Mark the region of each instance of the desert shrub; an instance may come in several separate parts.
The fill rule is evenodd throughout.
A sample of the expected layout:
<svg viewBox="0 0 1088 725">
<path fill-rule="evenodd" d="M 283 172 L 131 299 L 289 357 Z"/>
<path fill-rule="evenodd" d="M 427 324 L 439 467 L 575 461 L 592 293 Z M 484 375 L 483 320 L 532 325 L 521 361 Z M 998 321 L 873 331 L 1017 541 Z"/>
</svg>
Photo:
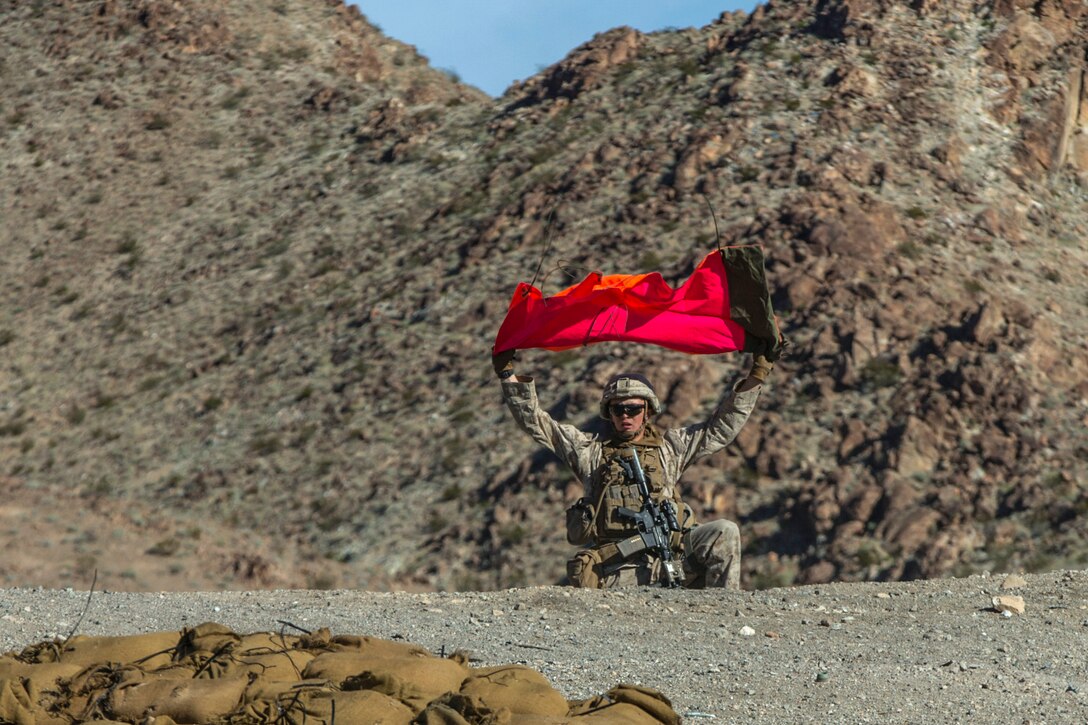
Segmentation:
<svg viewBox="0 0 1088 725">
<path fill-rule="evenodd" d="M 752 182 L 758 179 L 760 171 L 759 168 L 751 165 L 746 165 L 741 167 L 737 171 L 737 180 L 743 183 Z"/>
<path fill-rule="evenodd" d="M 162 376 L 150 376 L 143 379 L 138 386 L 138 390 L 142 392 L 147 392 L 159 386 L 163 380 Z"/>
<path fill-rule="evenodd" d="M 205 133 L 198 138 L 197 145 L 202 148 L 209 149 L 218 149 L 223 141 L 223 136 L 221 132 L 212 130 Z"/>
<path fill-rule="evenodd" d="M 312 575 L 308 581 L 308 588 L 314 590 L 328 591 L 336 588 L 337 584 L 337 580 L 334 574 L 326 572 L 319 572 Z"/>
<path fill-rule="evenodd" d="M 281 443 L 278 437 L 272 433 L 262 433 L 257 435 L 249 441 L 248 450 L 252 453 L 259 456 L 266 456 L 271 455 L 279 451 L 281 447 Z"/>
<path fill-rule="evenodd" d="M 132 234 L 127 233 L 119 241 L 114 250 L 116 254 L 139 255 L 139 246 L 138 242 Z"/>
<path fill-rule="evenodd" d="M 65 285 L 61 285 L 54 293 L 56 295 L 58 304 L 65 305 L 75 302 L 79 297 L 79 293 L 70 289 Z"/>
<path fill-rule="evenodd" d="M 3 424 L 0 424 L 0 437 L 16 437 L 22 435 L 26 429 L 26 425 L 24 421 L 18 420 Z"/>
<path fill-rule="evenodd" d="M 657 271 L 662 267 L 663 261 L 659 254 L 652 250 L 648 250 L 642 254 L 637 264 L 638 269 L 645 271 Z"/>
<path fill-rule="evenodd" d="M 893 386 L 897 384 L 901 377 L 901 371 L 894 362 L 878 358 L 872 358 L 861 368 L 860 377 L 864 386 L 870 388 L 880 388 Z"/>
<path fill-rule="evenodd" d="M 73 404 L 65 411 L 65 418 L 70 425 L 78 425 L 84 421 L 86 417 L 86 411 L 77 405 Z"/>
<path fill-rule="evenodd" d="M 899 255 L 908 259 L 915 260 L 919 259 L 922 255 L 922 248 L 917 244 L 911 241 L 907 241 L 897 245 L 897 252 Z"/>
<path fill-rule="evenodd" d="M 250 138 L 250 142 L 254 149 L 259 152 L 264 152 L 273 148 L 274 144 L 268 136 L 263 134 L 259 134 Z"/>
<path fill-rule="evenodd" d="M 566 367 L 576 363 L 581 359 L 581 349 L 569 349 L 551 354 L 551 364 L 556 367 Z"/>
<path fill-rule="evenodd" d="M 301 62 L 310 58 L 310 47 L 300 45 L 288 49 L 283 52 L 284 57 L 294 62 Z"/>
<path fill-rule="evenodd" d="M 170 119 L 163 113 L 155 113 L 149 118 L 144 127 L 147 130 L 153 131 L 164 130 L 170 127 L 172 123 Z"/>
<path fill-rule="evenodd" d="M 447 412 L 447 417 L 451 423 L 461 425 L 465 424 L 473 420 L 475 416 L 476 402 L 471 396 L 461 396 L 451 404 Z"/>
<path fill-rule="evenodd" d="M 446 528 L 449 522 L 443 514 L 437 511 L 431 511 L 425 523 L 425 531 L 429 534 L 437 534 Z"/>
<path fill-rule="evenodd" d="M 520 524 L 512 523 L 504 526 L 499 529 L 499 536 L 504 545 L 517 545 L 524 541 L 527 535 L 527 531 Z"/>
<path fill-rule="evenodd" d="M 146 553 L 150 555 L 159 556 L 173 556 L 180 550 L 181 544 L 179 540 L 173 537 L 169 537 L 159 541 L 150 547 Z"/>
<path fill-rule="evenodd" d="M 867 541 L 859 546 L 857 553 L 857 560 L 858 564 L 864 567 L 879 566 L 890 560 L 890 556 L 884 551 L 880 544 L 874 541 Z"/>
<path fill-rule="evenodd" d="M 796 577 L 796 571 L 786 570 L 780 570 L 776 571 L 758 571 L 752 574 L 749 581 L 750 588 L 754 590 L 762 590 L 786 587 L 792 585 Z"/>
<path fill-rule="evenodd" d="M 678 69 L 685 78 L 696 75 L 700 70 L 700 66 L 696 58 L 682 58 L 677 66 Z"/>
<path fill-rule="evenodd" d="M 561 144 L 556 143 L 554 144 L 547 144 L 536 149 L 528 156 L 528 160 L 535 166 L 546 162 L 558 154 L 563 148 Z"/>
</svg>

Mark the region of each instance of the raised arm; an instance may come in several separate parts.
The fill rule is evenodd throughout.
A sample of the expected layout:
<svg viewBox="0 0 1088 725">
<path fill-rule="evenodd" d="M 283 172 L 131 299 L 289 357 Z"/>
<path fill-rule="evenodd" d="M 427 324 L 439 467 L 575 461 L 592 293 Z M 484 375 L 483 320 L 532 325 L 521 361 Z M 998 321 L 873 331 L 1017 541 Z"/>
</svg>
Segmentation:
<svg viewBox="0 0 1088 725">
<path fill-rule="evenodd" d="M 508 351 L 493 356 L 493 366 L 501 384 L 503 399 L 518 426 L 534 440 L 558 456 L 583 482 L 587 481 L 595 464 L 594 453 L 597 447 L 595 439 L 571 425 L 558 423 L 539 405 L 533 377 L 515 374 L 513 369 L 514 351 Z"/>
<path fill-rule="evenodd" d="M 719 451 L 735 439 L 753 411 L 764 383 L 773 368 L 773 364 L 761 355 L 755 357 L 748 376 L 728 390 L 711 416 L 704 422 L 668 431 L 665 435 L 666 443 L 672 447 L 676 454 L 681 472 L 699 458 Z"/>
</svg>

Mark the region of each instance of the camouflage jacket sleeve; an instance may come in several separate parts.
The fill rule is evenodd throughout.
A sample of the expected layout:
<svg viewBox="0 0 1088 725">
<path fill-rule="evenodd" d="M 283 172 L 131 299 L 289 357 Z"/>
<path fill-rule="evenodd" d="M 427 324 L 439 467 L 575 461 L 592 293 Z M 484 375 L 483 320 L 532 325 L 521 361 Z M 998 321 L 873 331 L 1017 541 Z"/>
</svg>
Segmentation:
<svg viewBox="0 0 1088 725">
<path fill-rule="evenodd" d="M 743 392 L 736 392 L 739 382 L 729 390 L 709 419 L 701 423 L 666 431 L 664 435 L 666 446 L 675 457 L 670 456 L 673 470 L 667 471 L 673 483 L 698 458 L 717 452 L 734 440 L 752 413 L 759 396 L 761 387 Z"/>
<path fill-rule="evenodd" d="M 503 399 L 519 427 L 537 442 L 556 454 L 575 474 L 587 488 L 601 457 L 601 445 L 594 437 L 571 425 L 558 423 L 539 405 L 534 382 L 530 379 L 525 381 L 524 375 L 520 381 L 502 381 Z"/>
</svg>

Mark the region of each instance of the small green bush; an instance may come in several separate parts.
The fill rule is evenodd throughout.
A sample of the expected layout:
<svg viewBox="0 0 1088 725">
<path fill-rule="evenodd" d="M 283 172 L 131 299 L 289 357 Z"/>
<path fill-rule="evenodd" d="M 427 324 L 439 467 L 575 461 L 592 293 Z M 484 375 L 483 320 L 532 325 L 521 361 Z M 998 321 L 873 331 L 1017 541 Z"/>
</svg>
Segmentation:
<svg viewBox="0 0 1088 725">
<path fill-rule="evenodd" d="M 514 523 L 501 527 L 498 533 L 502 542 L 507 545 L 517 545 L 524 541 L 527 535 L 527 531 L 521 525 Z"/>
<path fill-rule="evenodd" d="M 693 58 L 683 58 L 678 64 L 678 69 L 685 78 L 695 76 L 701 69 L 698 60 Z"/>
<path fill-rule="evenodd" d="M 134 236 L 130 234 L 125 234 L 118 243 L 114 250 L 116 254 L 133 255 L 138 255 L 140 250 L 138 242 Z"/>
<path fill-rule="evenodd" d="M 860 377 L 865 387 L 877 388 L 890 387 L 898 384 L 901 377 L 901 371 L 894 362 L 878 358 L 872 358 L 861 368 Z"/>
<path fill-rule="evenodd" d="M 908 259 L 915 260 L 919 259 L 922 255 L 922 250 L 920 246 L 915 243 L 910 241 L 906 241 L 897 246 L 897 251 L 899 255 Z"/>
<path fill-rule="evenodd" d="M 172 556 L 178 553 L 181 547 L 180 541 L 172 536 L 159 541 L 149 548 L 146 553 L 150 555 L 167 557 Z"/>
<path fill-rule="evenodd" d="M 171 120 L 165 115 L 161 113 L 154 113 L 145 124 L 145 129 L 152 131 L 165 130 L 171 126 Z"/>
<path fill-rule="evenodd" d="M 18 420 L 0 425 L 0 437 L 16 437 L 22 435 L 26 429 L 26 425 L 24 421 Z"/>
<path fill-rule="evenodd" d="M 278 237 L 264 244 L 261 249 L 262 256 L 267 257 L 279 256 L 289 250 L 291 243 L 289 239 L 282 237 Z"/>
<path fill-rule="evenodd" d="M 310 48 L 306 46 L 297 46 L 292 48 L 285 50 L 283 54 L 287 59 L 296 62 L 301 62 L 310 58 Z"/>
<path fill-rule="evenodd" d="M 249 451 L 254 454 L 260 456 L 266 456 L 271 455 L 279 451 L 281 447 L 281 443 L 279 439 L 275 434 L 268 433 L 258 435 L 251 440 L 248 447 Z"/>
<path fill-rule="evenodd" d="M 70 425 L 79 425 L 86 419 L 86 411 L 77 405 L 74 404 L 69 407 L 65 413 L 65 418 Z"/>
<path fill-rule="evenodd" d="M 985 288 L 983 284 L 975 278 L 971 277 L 964 280 L 964 290 L 973 295 L 983 292 Z"/>
</svg>

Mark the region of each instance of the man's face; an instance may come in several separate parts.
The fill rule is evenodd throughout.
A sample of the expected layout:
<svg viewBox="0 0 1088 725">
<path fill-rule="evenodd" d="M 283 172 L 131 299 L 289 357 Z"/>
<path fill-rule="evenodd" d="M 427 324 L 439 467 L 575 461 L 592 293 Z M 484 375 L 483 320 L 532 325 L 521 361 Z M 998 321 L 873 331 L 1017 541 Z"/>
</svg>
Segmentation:
<svg viewBox="0 0 1088 725">
<path fill-rule="evenodd" d="M 614 400 L 610 402 L 608 408 L 611 421 L 616 431 L 623 437 L 633 436 L 641 429 L 645 421 L 646 411 L 646 401 L 640 398 L 628 398 L 620 400 Z"/>
</svg>

